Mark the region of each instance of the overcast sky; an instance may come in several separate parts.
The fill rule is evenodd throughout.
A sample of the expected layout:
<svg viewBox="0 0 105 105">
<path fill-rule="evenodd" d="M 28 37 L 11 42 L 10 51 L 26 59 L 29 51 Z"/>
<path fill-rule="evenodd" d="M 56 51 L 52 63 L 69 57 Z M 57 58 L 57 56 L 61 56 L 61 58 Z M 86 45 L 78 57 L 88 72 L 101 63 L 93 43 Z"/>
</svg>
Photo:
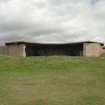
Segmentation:
<svg viewBox="0 0 105 105">
<path fill-rule="evenodd" d="M 9 41 L 22 40 L 39 42 L 46 43 L 67 43 L 77 41 L 104 41 L 105 43 L 105 0 L 0 0 L 0 42 Z"/>
</svg>

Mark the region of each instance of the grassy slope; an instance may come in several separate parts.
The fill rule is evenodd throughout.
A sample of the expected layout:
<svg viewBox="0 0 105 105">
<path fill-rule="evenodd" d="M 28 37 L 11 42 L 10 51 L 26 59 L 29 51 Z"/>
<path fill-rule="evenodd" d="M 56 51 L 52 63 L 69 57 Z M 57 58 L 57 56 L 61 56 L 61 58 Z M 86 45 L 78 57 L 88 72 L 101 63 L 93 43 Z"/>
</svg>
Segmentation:
<svg viewBox="0 0 105 105">
<path fill-rule="evenodd" d="M 103 55 L 103 57 L 95 58 L 73 57 L 39 57 L 23 58 L 1 57 L 3 56 L 0 57 L 0 105 L 105 105 L 105 59 Z"/>
</svg>

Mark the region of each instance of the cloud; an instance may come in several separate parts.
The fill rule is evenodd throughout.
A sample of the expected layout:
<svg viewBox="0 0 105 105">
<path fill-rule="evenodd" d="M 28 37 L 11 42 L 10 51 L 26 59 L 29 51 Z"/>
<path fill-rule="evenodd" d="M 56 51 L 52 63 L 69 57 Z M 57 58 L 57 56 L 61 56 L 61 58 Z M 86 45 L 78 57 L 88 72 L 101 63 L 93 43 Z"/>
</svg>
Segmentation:
<svg viewBox="0 0 105 105">
<path fill-rule="evenodd" d="M 0 0 L 0 41 L 4 42 L 6 41 L 23 40 L 36 42 L 47 43 L 67 43 L 77 41 L 89 41 L 87 40 L 94 41 L 104 41 L 105 43 L 105 28 L 104 30 L 105 24 L 105 9 L 104 4 L 105 6 L 105 1 L 103 0 Z"/>
</svg>

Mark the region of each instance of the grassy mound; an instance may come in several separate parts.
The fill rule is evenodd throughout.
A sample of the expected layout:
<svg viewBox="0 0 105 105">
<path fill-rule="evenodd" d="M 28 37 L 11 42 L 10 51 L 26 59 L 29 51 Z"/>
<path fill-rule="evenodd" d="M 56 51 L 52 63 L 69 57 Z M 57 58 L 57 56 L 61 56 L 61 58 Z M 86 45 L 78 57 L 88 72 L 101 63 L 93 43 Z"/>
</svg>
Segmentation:
<svg viewBox="0 0 105 105">
<path fill-rule="evenodd" d="M 105 56 L 89 58 L 85 57 L 72 57 L 64 56 L 40 57 L 19 58 L 9 57 L 0 56 L 0 105 L 104 105 L 105 103 Z"/>
</svg>

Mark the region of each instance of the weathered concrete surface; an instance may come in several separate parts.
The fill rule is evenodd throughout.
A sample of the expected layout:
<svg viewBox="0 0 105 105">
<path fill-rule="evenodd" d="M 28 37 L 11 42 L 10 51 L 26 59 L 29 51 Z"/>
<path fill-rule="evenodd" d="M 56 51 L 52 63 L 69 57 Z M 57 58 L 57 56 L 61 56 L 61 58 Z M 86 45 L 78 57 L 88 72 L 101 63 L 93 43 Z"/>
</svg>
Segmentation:
<svg viewBox="0 0 105 105">
<path fill-rule="evenodd" d="M 98 43 L 84 43 L 84 48 L 83 53 L 84 51 L 84 56 L 97 56 L 95 57 L 99 56 L 104 53 L 104 52 L 102 44 Z"/>
<path fill-rule="evenodd" d="M 12 45 L 4 46 L 0 46 L 0 55 L 4 55 L 13 56 L 20 56 L 25 57 L 26 56 L 25 49 L 25 45 L 23 44 L 19 45 Z"/>
</svg>

